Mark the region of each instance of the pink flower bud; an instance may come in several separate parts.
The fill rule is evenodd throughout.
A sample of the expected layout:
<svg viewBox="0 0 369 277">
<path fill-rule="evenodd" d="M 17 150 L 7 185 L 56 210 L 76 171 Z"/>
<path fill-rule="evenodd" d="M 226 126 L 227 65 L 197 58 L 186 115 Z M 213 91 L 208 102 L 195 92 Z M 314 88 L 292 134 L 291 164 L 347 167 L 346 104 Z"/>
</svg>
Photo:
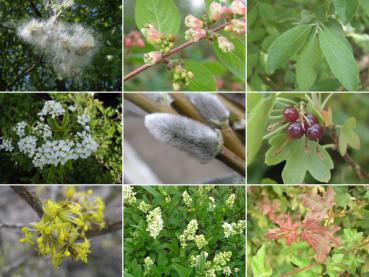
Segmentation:
<svg viewBox="0 0 369 277">
<path fill-rule="evenodd" d="M 225 30 L 227 32 L 231 32 L 237 35 L 244 35 L 246 32 L 246 22 L 242 20 L 234 19 L 233 19 L 229 25 L 225 27 L 224 31 Z"/>
<path fill-rule="evenodd" d="M 155 52 L 150 52 L 144 55 L 144 63 L 148 65 L 153 65 L 160 61 L 162 57 L 162 54 L 158 51 L 153 51 Z"/>
<path fill-rule="evenodd" d="M 226 7 L 223 7 L 223 14 L 226 16 L 232 16 L 233 14 L 232 10 L 228 7 L 224 6 Z"/>
<path fill-rule="evenodd" d="M 203 24 L 202 20 L 199 19 L 191 15 L 188 15 L 185 19 L 185 25 L 189 28 L 200 28 L 204 25 Z"/>
<path fill-rule="evenodd" d="M 128 37 L 124 39 L 124 47 L 126 48 L 130 48 L 132 44 L 132 42 L 131 38 L 128 38 Z"/>
<path fill-rule="evenodd" d="M 143 48 L 145 45 L 144 41 L 142 39 L 138 39 L 137 42 L 137 46 L 141 48 Z"/>
<path fill-rule="evenodd" d="M 149 43 L 154 44 L 158 43 L 158 40 L 160 40 L 161 35 L 159 31 L 155 29 L 155 27 L 154 26 L 150 24 L 146 24 L 141 30 L 142 33 L 146 38 Z"/>
<path fill-rule="evenodd" d="M 188 29 L 185 33 L 185 39 L 190 41 L 194 42 L 198 41 L 206 36 L 206 31 L 204 29 L 198 28 L 190 28 L 192 29 Z"/>
<path fill-rule="evenodd" d="M 222 5 L 216 2 L 212 2 L 209 8 L 209 19 L 213 21 L 217 21 L 221 19 L 223 14 L 223 9 Z"/>
<path fill-rule="evenodd" d="M 221 36 L 219 37 L 218 38 L 218 43 L 219 47 L 222 51 L 223 52 L 225 53 L 230 52 L 234 50 L 234 44 L 229 41 L 229 40 L 222 36 Z"/>
<path fill-rule="evenodd" d="M 242 15 L 245 16 L 246 12 L 246 8 L 245 4 L 241 1 L 240 0 L 237 0 L 233 1 L 231 5 L 231 9 L 234 14 Z"/>
</svg>

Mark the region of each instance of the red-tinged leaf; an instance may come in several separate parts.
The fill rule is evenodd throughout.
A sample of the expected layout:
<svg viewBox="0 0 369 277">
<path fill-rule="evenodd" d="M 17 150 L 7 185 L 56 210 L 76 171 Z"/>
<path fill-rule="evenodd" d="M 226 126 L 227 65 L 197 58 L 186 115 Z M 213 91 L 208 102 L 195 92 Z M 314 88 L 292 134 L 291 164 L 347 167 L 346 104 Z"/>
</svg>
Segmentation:
<svg viewBox="0 0 369 277">
<path fill-rule="evenodd" d="M 261 210 L 264 215 L 268 216 L 268 217 L 272 222 L 276 223 L 276 220 L 278 220 L 276 213 L 280 208 L 280 204 L 279 201 L 275 200 L 273 202 L 269 200 L 270 199 L 266 196 L 262 196 L 264 197 L 257 202 L 257 207 Z"/>
<path fill-rule="evenodd" d="M 276 219 L 276 223 L 280 226 L 280 228 L 268 230 L 266 237 L 269 239 L 279 239 L 284 238 L 286 241 L 287 245 L 291 245 L 293 242 L 297 241 L 299 224 L 297 223 L 293 223 L 293 222 L 289 214 L 284 216 L 284 217 L 277 220 Z"/>
<path fill-rule="evenodd" d="M 307 216 L 304 220 L 301 225 L 302 229 L 301 236 L 301 240 L 306 240 L 315 251 L 317 260 L 321 262 L 324 262 L 332 247 L 333 246 L 339 246 L 341 243 L 340 238 L 334 236 L 335 233 L 341 229 L 337 226 L 328 227 L 324 226 L 320 226 L 319 221 L 315 217 L 311 217 Z"/>
<path fill-rule="evenodd" d="M 335 191 L 330 187 L 329 187 L 324 197 L 322 197 L 318 195 L 307 194 L 303 194 L 299 197 L 302 201 L 303 205 L 311 210 L 309 213 L 309 217 L 313 217 L 317 219 L 319 221 L 323 219 L 327 214 L 328 210 L 334 206 L 335 204 Z"/>
</svg>

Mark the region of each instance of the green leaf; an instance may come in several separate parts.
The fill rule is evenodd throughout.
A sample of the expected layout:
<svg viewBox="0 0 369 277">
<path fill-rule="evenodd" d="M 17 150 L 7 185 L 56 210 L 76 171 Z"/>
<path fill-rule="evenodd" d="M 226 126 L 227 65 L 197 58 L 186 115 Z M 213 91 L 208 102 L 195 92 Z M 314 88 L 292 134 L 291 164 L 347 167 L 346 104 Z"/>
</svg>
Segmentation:
<svg viewBox="0 0 369 277">
<path fill-rule="evenodd" d="M 194 77 L 191 81 L 189 86 L 185 88 L 192 91 L 216 91 L 216 83 L 215 78 L 209 70 L 204 66 L 200 63 L 194 60 L 184 60 L 183 64 L 185 69 L 193 72 L 194 76 Z"/>
<path fill-rule="evenodd" d="M 235 48 L 233 51 L 227 53 L 223 53 L 219 48 L 217 42 L 214 42 L 213 47 L 216 54 L 220 62 L 230 71 L 237 77 L 241 80 L 244 81 L 246 77 L 245 66 L 246 62 L 246 58 L 245 43 L 243 39 L 237 38 L 232 39 L 227 37 L 230 41 L 234 44 Z"/>
<path fill-rule="evenodd" d="M 172 268 L 179 274 L 179 277 L 186 277 L 190 276 L 192 269 L 185 267 L 182 265 L 178 264 L 174 263 L 176 264 L 172 264 Z"/>
<path fill-rule="evenodd" d="M 286 64 L 291 57 L 292 57 L 301 49 L 309 35 L 312 29 L 312 27 L 308 25 L 300 25 L 290 29 L 275 39 L 271 45 L 268 50 L 268 54 L 266 68 L 267 72 L 273 72 L 278 68 Z"/>
<path fill-rule="evenodd" d="M 270 113 L 275 102 L 276 97 L 274 94 L 269 97 L 265 98 L 258 102 L 257 106 L 253 108 L 251 113 L 248 118 L 247 127 L 248 134 L 247 139 L 248 150 L 247 151 L 247 160 L 248 164 L 251 164 L 259 150 L 261 146 L 263 141 L 262 139 L 264 135 L 267 128 L 268 120 Z M 253 94 L 249 94 L 247 98 L 252 97 Z"/>
<path fill-rule="evenodd" d="M 334 167 L 333 162 L 328 152 L 321 146 L 317 143 L 312 141 L 307 142 L 308 149 L 305 149 L 305 138 L 288 141 L 288 138 L 286 134 L 281 134 L 273 137 L 270 141 L 271 147 L 266 154 L 265 163 L 269 166 L 278 164 L 284 161 L 286 161 L 282 174 L 283 181 L 287 184 L 299 184 L 303 182 L 306 174 L 308 172 L 318 181 L 328 183 L 331 177 L 331 173 L 330 170 Z"/>
<path fill-rule="evenodd" d="M 319 42 L 316 36 L 314 34 L 301 52 L 298 58 L 296 66 L 296 73 L 297 83 L 300 90 L 308 91 L 312 87 L 316 80 L 318 76 L 319 69 L 321 66 L 321 52 L 319 46 Z"/>
<path fill-rule="evenodd" d="M 342 21 L 345 24 L 349 23 L 355 14 L 359 3 L 358 4 L 358 0 L 334 0 L 334 4 L 336 13 Z"/>
<path fill-rule="evenodd" d="M 167 34 L 178 34 L 181 24 L 181 14 L 177 7 L 172 0 L 136 0 L 135 9 L 135 16 L 136 24 L 139 29 L 143 28 L 147 24 L 151 24 L 161 32 Z"/>
<path fill-rule="evenodd" d="M 359 4 L 362 8 L 364 12 L 365 12 L 368 17 L 369 15 L 369 1 L 367 0 L 359 0 Z"/>
<path fill-rule="evenodd" d="M 344 34 L 342 30 L 338 30 L 332 26 L 324 26 L 319 34 L 319 39 L 320 45 L 323 55 L 328 63 L 331 70 L 335 76 L 342 84 L 347 90 L 352 91 L 357 90 L 359 83 L 359 71 L 353 53 L 353 51 Z"/>
<path fill-rule="evenodd" d="M 336 205 L 341 207 L 346 208 L 347 205 L 349 201 L 351 196 L 350 195 L 347 191 L 348 189 L 348 187 L 340 186 L 335 186 L 337 187 L 333 187 L 333 188 L 335 192 L 336 193 L 335 198 Z"/>
<path fill-rule="evenodd" d="M 214 0 L 205 0 L 206 9 L 207 7 L 208 9 L 213 1 L 214 3 Z"/>
<path fill-rule="evenodd" d="M 69 115 L 68 110 L 64 115 L 62 123 L 62 127 L 64 131 L 68 126 L 69 122 Z"/>
<path fill-rule="evenodd" d="M 348 145 L 355 149 L 360 149 L 360 139 L 356 132 L 354 130 L 356 127 L 356 120 L 354 117 L 350 117 L 345 123 L 340 130 L 339 135 L 339 151 L 342 156 L 346 155 Z"/>
<path fill-rule="evenodd" d="M 263 245 L 258 251 L 256 255 L 257 256 L 252 257 L 251 260 L 251 265 L 252 271 L 254 276 L 263 277 L 268 277 L 272 275 L 272 270 L 265 262 L 265 258 L 266 252 L 265 245 Z"/>
</svg>

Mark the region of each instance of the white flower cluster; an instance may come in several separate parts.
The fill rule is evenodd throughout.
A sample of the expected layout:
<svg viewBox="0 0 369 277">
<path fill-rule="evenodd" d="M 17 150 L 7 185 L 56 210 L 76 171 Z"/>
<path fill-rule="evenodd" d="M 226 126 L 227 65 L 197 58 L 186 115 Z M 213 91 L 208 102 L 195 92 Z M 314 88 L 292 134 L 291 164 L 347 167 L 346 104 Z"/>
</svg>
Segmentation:
<svg viewBox="0 0 369 277">
<path fill-rule="evenodd" d="M 141 201 L 138 207 L 138 209 L 144 213 L 146 213 L 150 210 L 151 206 L 151 205 L 146 203 L 143 201 Z"/>
<path fill-rule="evenodd" d="M 240 220 L 236 223 L 232 223 L 230 224 L 226 222 L 224 222 L 222 226 L 223 228 L 225 238 L 239 234 L 242 234 L 244 229 L 246 228 L 246 220 Z"/>
<path fill-rule="evenodd" d="M 193 219 L 189 223 L 187 227 L 179 237 L 180 243 L 181 243 L 181 247 L 184 248 L 187 246 L 187 241 L 194 241 L 198 249 L 202 249 L 203 247 L 207 245 L 207 242 L 204 236 L 205 235 L 196 235 L 196 233 L 198 229 L 198 224 L 197 220 Z"/>
<path fill-rule="evenodd" d="M 228 198 L 225 203 L 226 205 L 229 209 L 233 208 L 236 196 L 235 194 L 231 194 Z"/>
<path fill-rule="evenodd" d="M 144 259 L 144 263 L 147 267 L 151 267 L 154 263 L 151 258 L 152 257 L 147 256 L 149 257 L 147 257 Z"/>
<path fill-rule="evenodd" d="M 65 110 L 61 103 L 52 100 L 45 102 L 42 110 L 38 113 L 39 119 L 36 123 L 33 128 L 27 128 L 29 125 L 24 121 L 19 122 L 12 129 L 19 138 L 17 145 L 20 153 L 25 155 L 32 160 L 33 165 L 38 168 L 42 168 L 48 165 L 55 165 L 53 166 L 63 165 L 70 160 L 85 159 L 92 155 L 97 150 L 98 145 L 89 132 L 89 127 L 87 124 L 89 121 L 87 114 L 78 115 L 78 123 L 85 129 L 81 132 L 76 132 L 72 139 L 65 140 L 61 139 L 53 140 L 53 132 L 49 125 L 42 123 L 45 121 L 45 117 L 50 116 L 54 119 L 65 114 Z M 12 141 L 7 139 L 7 146 L 6 151 L 13 151 Z"/>
<path fill-rule="evenodd" d="M 232 271 L 231 270 L 227 264 L 230 260 L 232 256 L 232 252 L 228 251 L 229 252 L 220 252 L 216 254 L 213 260 L 214 261 L 207 261 L 205 264 L 206 271 L 205 274 L 206 277 L 217 277 L 216 272 L 221 271 L 228 276 L 227 274 L 229 274 L 230 275 Z"/>
<path fill-rule="evenodd" d="M 148 231 L 151 237 L 153 237 L 155 240 L 158 235 L 163 228 L 164 227 L 164 223 L 162 218 L 161 209 L 162 208 L 158 207 L 153 210 L 149 212 L 150 213 L 146 216 L 147 226 L 148 224 L 146 231 Z"/>
<path fill-rule="evenodd" d="M 81 73 L 83 68 L 89 65 L 98 48 L 98 44 L 92 33 L 92 31 L 79 24 L 68 24 L 59 22 L 56 14 L 54 16 L 46 20 L 39 20 L 33 19 L 20 26 L 18 29 L 18 35 L 26 42 L 36 47 L 42 51 L 44 51 L 52 64 L 55 71 L 60 77 L 72 77 L 77 76 Z"/>
<path fill-rule="evenodd" d="M 191 207 L 192 202 L 192 198 L 190 196 L 187 191 L 184 191 L 182 195 L 183 200 L 185 204 L 188 208 Z"/>
<path fill-rule="evenodd" d="M 134 196 L 138 193 L 134 192 L 133 187 L 128 185 L 124 185 L 123 188 L 123 202 L 128 204 L 131 205 L 137 202 L 137 198 Z"/>
<path fill-rule="evenodd" d="M 3 150 L 7 152 L 12 152 L 14 148 L 12 144 L 12 140 L 10 139 L 5 138 L 1 137 L 0 138 L 0 142 L 1 140 L 0 146 L 0 150 Z"/>
<path fill-rule="evenodd" d="M 195 256 L 191 256 L 190 259 L 190 265 L 191 267 L 195 267 L 199 265 L 201 255 L 197 255 Z M 203 252 L 205 260 L 208 258 L 208 253 L 205 251 Z"/>
<path fill-rule="evenodd" d="M 61 103 L 55 101 L 55 100 L 51 100 L 45 102 L 43 107 L 41 111 L 38 114 L 38 115 L 42 121 L 44 120 L 44 116 L 48 116 L 49 115 L 54 119 L 59 116 L 60 116 L 64 115 L 65 111 L 65 110 L 61 104 Z"/>
</svg>

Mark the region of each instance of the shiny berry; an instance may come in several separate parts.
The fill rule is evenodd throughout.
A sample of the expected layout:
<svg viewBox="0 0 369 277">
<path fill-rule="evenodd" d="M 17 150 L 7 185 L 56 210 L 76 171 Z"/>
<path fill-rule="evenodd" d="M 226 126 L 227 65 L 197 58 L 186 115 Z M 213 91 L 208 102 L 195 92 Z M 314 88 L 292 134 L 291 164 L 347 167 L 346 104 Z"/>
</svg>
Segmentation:
<svg viewBox="0 0 369 277">
<path fill-rule="evenodd" d="M 305 114 L 304 118 L 305 120 L 305 124 L 306 122 L 308 126 L 310 126 L 314 124 L 317 124 L 318 122 L 317 118 L 312 114 L 310 113 L 306 113 L 308 114 Z"/>
<path fill-rule="evenodd" d="M 318 124 L 313 124 L 306 130 L 305 134 L 308 139 L 313 140 L 317 140 L 321 139 L 324 133 L 324 129 Z"/>
<path fill-rule="evenodd" d="M 296 122 L 299 117 L 299 113 L 297 109 L 293 107 L 286 107 L 283 111 L 283 115 L 284 119 L 288 122 Z"/>
<path fill-rule="evenodd" d="M 287 128 L 287 134 L 290 139 L 298 139 L 302 137 L 304 133 L 304 131 L 301 123 L 299 122 L 292 122 L 294 123 L 290 123 Z"/>
</svg>

